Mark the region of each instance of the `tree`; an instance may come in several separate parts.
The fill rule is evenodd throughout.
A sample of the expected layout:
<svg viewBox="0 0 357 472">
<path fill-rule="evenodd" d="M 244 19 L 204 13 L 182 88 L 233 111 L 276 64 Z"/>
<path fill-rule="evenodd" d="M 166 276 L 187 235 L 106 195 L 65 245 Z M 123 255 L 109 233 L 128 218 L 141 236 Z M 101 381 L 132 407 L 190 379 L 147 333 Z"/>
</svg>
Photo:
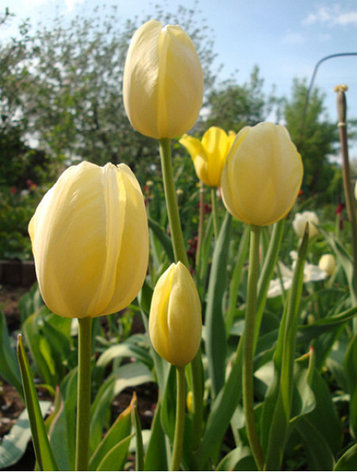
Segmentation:
<svg viewBox="0 0 357 472">
<path fill-rule="evenodd" d="M 337 201 L 340 201 L 342 197 L 342 183 L 340 179 L 335 177 L 336 173 L 340 174 L 338 167 L 330 162 L 329 157 L 334 153 L 338 139 L 338 132 L 335 124 L 329 122 L 327 118 L 326 111 L 323 104 L 324 96 L 318 88 L 314 88 L 310 96 L 309 101 L 306 108 L 307 87 L 305 80 L 299 80 L 295 79 L 293 83 L 292 96 L 290 100 L 286 101 L 285 110 L 285 115 L 286 125 L 296 146 L 302 157 L 304 165 L 304 173 L 303 190 L 307 197 L 312 197 L 320 194 L 322 198 L 329 199 L 334 195 Z M 332 188 L 329 184 L 334 183 Z"/>
<path fill-rule="evenodd" d="M 157 143 L 153 140 L 142 136 L 133 130 L 125 114 L 121 92 L 125 59 L 129 42 L 135 29 L 150 18 L 127 20 L 124 24 L 119 17 L 120 13 L 115 6 L 110 11 L 105 7 L 97 7 L 89 17 L 76 17 L 68 26 L 62 17 L 56 18 L 53 24 L 39 28 L 37 32 L 29 36 L 26 42 L 26 58 L 22 61 L 28 72 L 22 94 L 21 106 L 23 115 L 27 120 L 28 132 L 38 140 L 38 147 L 54 157 L 65 156 L 68 162 L 74 162 L 85 159 L 102 165 L 109 161 L 115 163 L 124 162 L 130 165 L 137 173 L 147 176 L 150 166 L 157 157 Z M 213 85 L 215 77 L 212 71 L 214 57 L 212 40 L 204 21 L 200 17 L 197 5 L 191 9 L 179 6 L 176 12 L 167 12 L 163 6 L 156 6 L 155 17 L 165 23 L 179 23 L 191 37 L 197 48 L 203 68 L 207 90 Z"/>
<path fill-rule="evenodd" d="M 213 90 L 209 93 L 207 102 L 208 116 L 204 123 L 205 128 L 212 126 L 219 126 L 226 130 L 239 131 L 242 127 L 247 125 L 251 126 L 267 119 L 269 114 L 275 106 L 279 107 L 279 101 L 274 95 L 273 91 L 267 96 L 263 91 L 264 80 L 260 76 L 259 69 L 256 65 L 252 71 L 250 76 L 250 80 L 242 85 L 238 85 L 235 79 L 230 79 L 222 83 L 218 88 Z"/>
</svg>

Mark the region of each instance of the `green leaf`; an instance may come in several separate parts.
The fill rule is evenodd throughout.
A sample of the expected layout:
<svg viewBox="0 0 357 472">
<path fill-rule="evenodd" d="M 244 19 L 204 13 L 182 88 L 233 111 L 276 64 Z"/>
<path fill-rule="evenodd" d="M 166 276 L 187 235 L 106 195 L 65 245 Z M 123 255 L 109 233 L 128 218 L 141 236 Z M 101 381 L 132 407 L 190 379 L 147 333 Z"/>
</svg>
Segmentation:
<svg viewBox="0 0 357 472">
<path fill-rule="evenodd" d="M 137 471 L 144 470 L 144 448 L 143 443 L 142 430 L 140 420 L 137 409 L 137 397 L 134 391 L 131 414 L 132 423 L 134 428 L 136 441 L 135 454 L 135 470 Z"/>
<path fill-rule="evenodd" d="M 218 465 L 215 470 L 220 471 L 239 470 L 252 471 L 256 470 L 256 466 L 255 462 L 253 458 L 249 447 L 245 447 L 241 445 L 231 451 L 222 459 Z"/>
<path fill-rule="evenodd" d="M 116 444 L 125 438 L 130 434 L 131 428 L 131 414 L 133 403 L 133 399 L 131 404 L 120 414 L 111 427 L 105 435 L 103 439 L 100 443 L 90 459 L 89 464 L 89 470 L 97 470 L 97 468 L 108 452 L 116 446 Z"/>
<path fill-rule="evenodd" d="M 352 446 L 348 448 L 345 452 L 339 459 L 336 464 L 334 468 L 335 471 L 356 471 L 357 469 L 357 444 L 353 444 Z"/>
<path fill-rule="evenodd" d="M 164 250 L 168 257 L 171 262 L 174 262 L 174 257 L 171 240 L 160 224 L 159 224 L 151 218 L 148 218 L 148 221 L 149 227 L 158 239 L 160 242 Z"/>
<path fill-rule="evenodd" d="M 230 214 L 227 212 L 219 234 L 215 247 L 209 279 L 206 308 L 205 313 L 205 321 L 206 335 L 205 344 L 209 375 L 211 380 L 213 396 L 216 396 L 224 384 L 225 378 L 226 348 L 226 334 L 222 303 L 227 286 L 226 280 L 229 245 L 232 218 Z"/>
<path fill-rule="evenodd" d="M 4 314 L 0 310 L 0 376 L 4 379 L 9 383 L 14 386 L 21 396 L 23 396 L 22 386 L 21 381 L 21 376 L 16 357 L 15 349 L 12 348 L 10 344 L 10 339 Z"/>
<path fill-rule="evenodd" d="M 144 465 L 144 470 L 148 471 L 161 470 L 168 470 L 168 465 L 165 435 L 162 426 L 160 419 L 161 413 L 161 401 L 157 405 L 155 413 L 151 427 L 151 432 L 150 437 L 145 456 Z"/>
<path fill-rule="evenodd" d="M 356 406 L 357 399 L 357 380 L 356 376 L 357 368 L 357 334 L 355 334 L 351 340 L 348 346 L 345 358 L 345 370 L 347 378 L 348 385 L 348 389 L 351 396 L 350 403 L 350 426 L 353 436 L 356 437 L 357 433 L 357 404 Z"/>
<path fill-rule="evenodd" d="M 22 341 L 22 337 L 19 333 L 18 338 L 17 352 L 21 373 L 26 404 L 28 412 L 31 428 L 33 442 L 37 461 L 41 470 L 59 470 L 52 450 L 49 443 L 45 426 L 39 404 L 31 372 Z"/>
<path fill-rule="evenodd" d="M 280 468 L 287 436 L 288 427 L 290 419 L 294 382 L 293 384 L 295 350 L 296 344 L 296 337 L 300 312 L 300 304 L 303 282 L 303 273 L 308 244 L 308 232 L 305 230 L 305 234 L 300 245 L 293 277 L 292 287 L 289 296 L 287 305 L 285 308 L 281 324 L 274 356 L 274 378 L 265 398 L 263 405 L 262 416 L 262 445 L 265 452 L 265 467 L 270 470 L 275 470 Z"/>
<path fill-rule="evenodd" d="M 56 458 L 56 460 L 61 470 L 73 470 L 75 462 L 75 442 L 76 420 L 77 390 L 77 368 L 70 371 L 60 384 L 59 389 L 59 396 L 60 406 L 52 421 L 49 433 L 51 446 Z"/>
<path fill-rule="evenodd" d="M 28 411 L 26 408 L 20 415 L 8 434 L 3 437 L 0 447 L 0 469 L 5 470 L 9 468 L 12 465 L 18 462 L 25 453 L 27 448 L 28 443 L 31 438 L 31 430 L 28 415 Z M 41 401 L 39 404 L 42 416 L 45 416 L 52 403 L 48 401 Z"/>
<path fill-rule="evenodd" d="M 130 442 L 134 434 L 134 433 L 129 436 L 118 443 L 106 454 L 100 463 L 97 469 L 99 471 L 116 471 L 123 470 L 125 462 L 127 458 L 129 449 Z"/>
</svg>

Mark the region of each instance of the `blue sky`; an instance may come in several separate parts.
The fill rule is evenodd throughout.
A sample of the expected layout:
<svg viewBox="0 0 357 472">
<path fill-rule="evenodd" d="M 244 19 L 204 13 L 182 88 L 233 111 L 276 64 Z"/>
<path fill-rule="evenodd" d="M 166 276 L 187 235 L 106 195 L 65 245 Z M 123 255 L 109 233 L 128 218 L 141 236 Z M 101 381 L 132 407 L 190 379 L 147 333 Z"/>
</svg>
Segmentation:
<svg viewBox="0 0 357 472">
<path fill-rule="evenodd" d="M 232 73 L 236 74 L 238 84 L 247 81 L 254 65 L 258 65 L 268 91 L 275 84 L 277 94 L 290 97 L 293 77 L 310 79 L 316 62 L 327 55 L 343 52 L 357 52 L 357 0 L 248 0 L 199 0 L 199 8 L 208 25 L 213 31 L 218 63 L 223 63 L 223 69 L 220 75 L 221 79 L 227 78 Z M 331 121 L 336 119 L 334 86 L 344 82 L 350 87 L 347 95 L 350 117 L 357 117 L 357 56 L 332 59 L 323 63 L 319 69 L 315 83 L 326 95 L 326 104 Z M 34 24 L 40 21 L 47 23 L 58 11 L 72 18 L 75 14 L 91 10 L 99 0 L 0 0 L 1 10 L 7 5 L 19 20 L 29 17 Z M 153 2 L 149 0 L 107 0 L 106 5 L 117 4 L 124 18 L 132 18 L 136 15 L 149 14 L 153 9 Z M 167 4 L 175 10 L 177 5 L 192 6 L 194 0 L 167 0 Z M 16 21 L 13 19 L 13 27 L 0 31 L 0 39 L 14 32 Z"/>
</svg>

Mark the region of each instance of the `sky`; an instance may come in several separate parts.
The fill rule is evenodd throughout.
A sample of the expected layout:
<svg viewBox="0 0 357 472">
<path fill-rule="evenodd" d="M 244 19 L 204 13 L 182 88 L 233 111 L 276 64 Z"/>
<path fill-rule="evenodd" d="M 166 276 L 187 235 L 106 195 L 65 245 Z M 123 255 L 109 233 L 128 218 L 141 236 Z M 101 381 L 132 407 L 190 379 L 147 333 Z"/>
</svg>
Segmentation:
<svg viewBox="0 0 357 472">
<path fill-rule="evenodd" d="M 357 52 L 357 0 L 198 0 L 198 9 L 212 31 L 217 64 L 223 64 L 219 77 L 222 81 L 234 74 L 238 83 L 248 82 L 253 66 L 258 65 L 268 93 L 273 85 L 278 96 L 290 97 L 294 78 L 310 80 L 316 63 L 325 56 L 346 52 Z M 6 5 L 15 16 L 9 26 L 0 30 L 1 41 L 16 33 L 16 23 L 28 17 L 33 25 L 40 22 L 48 25 L 58 12 L 71 19 L 77 14 L 91 11 L 99 0 L 0 0 L 0 11 L 4 12 Z M 357 117 L 357 56 L 339 57 L 323 62 L 319 68 L 314 83 L 326 96 L 324 101 L 330 121 L 337 120 L 335 85 L 345 83 L 349 88 L 347 94 L 348 116 Z M 154 11 L 153 5 L 156 1 L 146 0 L 105 0 L 106 5 L 117 4 L 123 19 L 148 14 Z M 166 0 L 166 4 L 175 11 L 177 5 L 192 7 L 194 0 Z"/>
</svg>

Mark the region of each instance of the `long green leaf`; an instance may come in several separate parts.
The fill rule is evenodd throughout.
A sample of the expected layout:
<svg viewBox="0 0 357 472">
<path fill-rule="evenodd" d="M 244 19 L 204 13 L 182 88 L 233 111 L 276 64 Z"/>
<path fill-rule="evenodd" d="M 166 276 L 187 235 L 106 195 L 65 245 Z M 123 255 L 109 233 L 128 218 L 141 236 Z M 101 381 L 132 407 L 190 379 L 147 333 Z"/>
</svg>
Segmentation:
<svg viewBox="0 0 357 472">
<path fill-rule="evenodd" d="M 303 273 L 308 244 L 308 233 L 306 230 L 299 249 L 297 261 L 294 272 L 292 286 L 287 306 L 284 312 L 275 353 L 274 356 L 274 378 L 270 388 L 264 401 L 262 415 L 262 444 L 265 451 L 265 467 L 269 470 L 276 470 L 280 468 L 284 449 L 287 438 L 287 434 L 290 417 L 293 391 L 293 378 L 296 336 L 300 311 L 300 304 L 303 282 Z"/>
<path fill-rule="evenodd" d="M 131 419 L 132 401 L 131 404 L 120 414 L 111 427 L 105 435 L 103 439 L 94 452 L 90 459 L 89 466 L 89 470 L 97 470 L 101 462 L 109 451 L 115 447 L 118 443 L 130 435 L 131 427 Z"/>
<path fill-rule="evenodd" d="M 144 470 L 148 471 L 159 470 L 168 470 L 168 463 L 165 436 L 160 419 L 161 413 L 161 401 L 157 405 L 152 425 L 151 426 L 151 433 L 145 456 L 144 465 Z"/>
<path fill-rule="evenodd" d="M 162 246 L 170 261 L 173 262 L 174 260 L 174 256 L 171 241 L 169 237 L 163 229 L 161 225 L 159 225 L 156 221 L 151 218 L 148 219 L 149 227 L 158 239 L 160 242 Z"/>
<path fill-rule="evenodd" d="M 138 414 L 137 403 L 137 397 L 134 391 L 133 399 L 133 403 L 131 413 L 132 424 L 134 428 L 135 434 L 136 443 L 135 452 L 135 470 L 137 471 L 144 470 L 144 450 L 142 432 L 141 424 L 140 419 Z"/>
<path fill-rule="evenodd" d="M 339 459 L 336 464 L 334 468 L 335 471 L 356 471 L 357 469 L 357 444 L 353 444 L 352 446 L 348 448 L 345 452 Z"/>
<path fill-rule="evenodd" d="M 97 471 L 116 471 L 123 470 L 125 462 L 128 456 L 130 442 L 134 434 L 132 434 L 124 439 L 120 441 L 108 452 L 98 466 Z"/>
<path fill-rule="evenodd" d="M 21 376 L 16 357 L 15 349 L 11 347 L 10 343 L 10 339 L 4 314 L 0 310 L 0 376 L 4 379 L 9 383 L 14 386 L 21 396 L 23 396 L 22 386 L 21 381 Z"/>
<path fill-rule="evenodd" d="M 28 411 L 31 428 L 33 442 L 37 461 L 41 470 L 59 470 L 52 450 L 50 446 L 44 422 L 42 416 L 32 376 L 30 368 L 23 345 L 21 333 L 18 336 L 17 352 L 21 373 L 26 404 Z"/>
<path fill-rule="evenodd" d="M 208 369 L 212 385 L 213 396 L 216 396 L 224 384 L 225 378 L 226 346 L 226 335 L 222 304 L 223 296 L 227 287 L 226 280 L 229 244 L 231 229 L 231 223 L 232 219 L 231 215 L 227 212 L 216 243 L 213 257 L 209 281 L 205 314 L 206 339 L 205 344 L 208 363 Z"/>
</svg>

